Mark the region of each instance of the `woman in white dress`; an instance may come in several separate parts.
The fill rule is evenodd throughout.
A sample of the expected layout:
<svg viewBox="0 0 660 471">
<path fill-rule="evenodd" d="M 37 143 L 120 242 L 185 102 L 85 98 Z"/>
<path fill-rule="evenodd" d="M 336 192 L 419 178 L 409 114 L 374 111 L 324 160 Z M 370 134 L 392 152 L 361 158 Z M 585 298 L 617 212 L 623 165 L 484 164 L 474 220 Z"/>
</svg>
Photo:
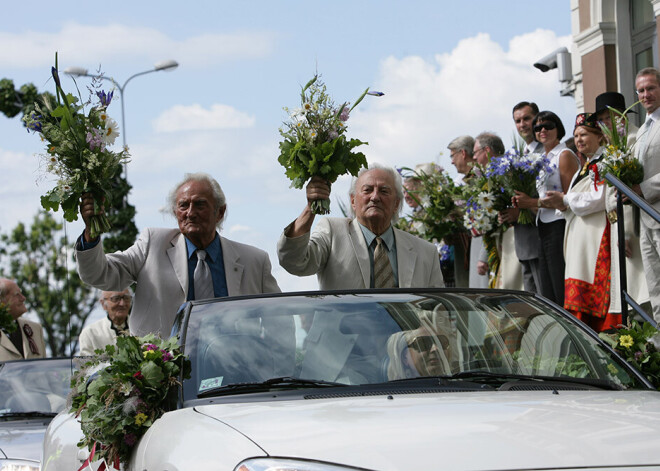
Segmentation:
<svg viewBox="0 0 660 471">
<path fill-rule="evenodd" d="M 545 154 L 548 158 L 553 169 L 537 179 L 538 198 L 531 197 L 523 192 L 516 191 L 513 201 L 519 208 L 537 210 L 537 223 L 541 245 L 539 253 L 539 259 L 541 283 L 540 291 L 542 295 L 560 306 L 564 306 L 564 280 L 565 264 L 563 250 L 564 233 L 566 222 L 562 213 L 552 208 L 545 207 L 543 201 L 548 191 L 568 192 L 571 181 L 580 168 L 578 157 L 560 140 L 565 136 L 565 129 L 559 118 L 555 113 L 548 111 L 542 111 L 533 119 L 533 130 L 537 141 L 541 143 Z"/>
</svg>

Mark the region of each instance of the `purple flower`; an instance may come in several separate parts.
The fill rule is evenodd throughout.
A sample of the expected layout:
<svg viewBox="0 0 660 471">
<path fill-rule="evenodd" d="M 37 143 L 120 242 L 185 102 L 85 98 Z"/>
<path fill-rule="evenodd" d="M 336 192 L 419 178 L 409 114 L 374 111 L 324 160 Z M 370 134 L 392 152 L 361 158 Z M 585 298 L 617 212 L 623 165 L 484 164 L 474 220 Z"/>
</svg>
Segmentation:
<svg viewBox="0 0 660 471">
<path fill-rule="evenodd" d="M 346 103 L 343 108 L 339 116 L 339 118 L 342 122 L 346 122 L 349 118 L 350 109 L 348 108 L 349 103 Z"/>
<path fill-rule="evenodd" d="M 101 133 L 98 129 L 92 129 L 92 131 L 87 133 L 86 138 L 86 142 L 88 143 L 91 150 L 98 148 L 102 150 L 105 146 Z"/>
<path fill-rule="evenodd" d="M 34 112 L 30 116 L 33 121 L 33 122 L 27 125 L 27 128 L 35 132 L 41 132 L 42 130 L 42 123 L 38 120 L 43 117 L 41 115 L 37 115 L 36 116 Z"/>
<path fill-rule="evenodd" d="M 132 433 L 129 433 L 124 436 L 124 441 L 127 445 L 132 447 L 136 442 L 137 441 L 137 437 L 136 435 Z"/>
<path fill-rule="evenodd" d="M 99 91 L 96 93 L 99 99 L 101 104 L 103 107 L 107 107 L 110 105 L 113 95 L 114 92 L 112 91 L 106 94 L 106 92 L 104 91 Z"/>
<path fill-rule="evenodd" d="M 158 350 L 158 347 L 156 345 L 152 344 L 146 344 L 145 346 L 145 350 L 148 351 L 154 350 Z"/>
<path fill-rule="evenodd" d="M 171 353 L 167 351 L 163 351 L 162 354 L 162 361 L 165 362 L 169 361 L 173 359 L 173 357 Z"/>
<path fill-rule="evenodd" d="M 636 351 L 634 355 L 635 360 L 639 361 L 642 358 L 643 354 L 641 351 Z"/>
</svg>

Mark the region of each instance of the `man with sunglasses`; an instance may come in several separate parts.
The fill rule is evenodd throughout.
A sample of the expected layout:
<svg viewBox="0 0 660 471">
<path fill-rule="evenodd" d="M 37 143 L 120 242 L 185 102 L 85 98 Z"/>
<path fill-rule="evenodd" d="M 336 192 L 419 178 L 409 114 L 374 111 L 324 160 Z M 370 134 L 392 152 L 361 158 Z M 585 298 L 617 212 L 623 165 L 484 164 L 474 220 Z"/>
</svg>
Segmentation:
<svg viewBox="0 0 660 471">
<path fill-rule="evenodd" d="M 129 329 L 127 321 L 131 307 L 132 299 L 130 290 L 126 289 L 122 291 L 103 291 L 100 298 L 100 304 L 106 312 L 107 316 L 83 328 L 79 337 L 80 355 L 86 356 L 94 354 L 95 350 L 100 349 L 104 349 L 106 345 L 114 345 L 118 336 L 125 335 L 129 335 Z"/>
<path fill-rule="evenodd" d="M 42 326 L 38 323 L 21 318 L 27 310 L 25 303 L 26 299 L 15 281 L 0 277 L 0 309 L 10 315 L 13 320 L 4 325 L 0 326 L 0 361 L 20 360 L 31 358 L 44 358 L 46 349 L 43 335 Z"/>
</svg>

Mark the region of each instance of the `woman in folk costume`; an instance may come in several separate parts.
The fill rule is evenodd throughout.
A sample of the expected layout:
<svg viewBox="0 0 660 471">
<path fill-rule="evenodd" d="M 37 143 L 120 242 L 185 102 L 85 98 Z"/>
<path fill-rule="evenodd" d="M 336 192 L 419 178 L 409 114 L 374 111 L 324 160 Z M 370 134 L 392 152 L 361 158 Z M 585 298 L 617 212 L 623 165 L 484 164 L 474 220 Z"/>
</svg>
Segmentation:
<svg viewBox="0 0 660 471">
<path fill-rule="evenodd" d="M 606 186 L 604 181 L 598 177 L 595 164 L 603 157 L 605 138 L 598 124 L 587 120 L 590 114 L 582 113 L 576 116 L 574 135 L 575 143 L 584 165 L 574 179 L 568 192 L 548 192 L 543 202 L 545 206 L 555 208 L 563 212 L 566 220 L 566 228 L 564 242 L 564 253 L 566 262 L 565 277 L 565 294 L 564 307 L 595 330 L 600 331 L 613 327 L 621 323 L 621 314 L 610 313 L 612 271 L 611 228 L 606 213 Z"/>
</svg>

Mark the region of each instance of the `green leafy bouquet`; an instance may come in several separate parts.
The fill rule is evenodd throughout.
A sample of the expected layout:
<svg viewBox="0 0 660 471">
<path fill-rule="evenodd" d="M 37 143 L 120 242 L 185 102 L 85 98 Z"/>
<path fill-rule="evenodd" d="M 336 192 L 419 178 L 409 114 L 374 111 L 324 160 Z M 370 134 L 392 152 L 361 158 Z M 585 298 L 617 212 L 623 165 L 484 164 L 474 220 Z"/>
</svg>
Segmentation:
<svg viewBox="0 0 660 471">
<path fill-rule="evenodd" d="M 598 182 L 605 178 L 606 174 L 611 173 L 629 187 L 639 184 L 643 181 L 644 174 L 644 170 L 640 161 L 634 157 L 632 150 L 628 145 L 628 123 L 627 112 L 639 102 L 638 101 L 622 112 L 609 107 L 610 118 L 612 125 L 611 129 L 604 123 L 598 123 L 609 144 L 605 148 L 604 155 L 601 161 L 590 166 L 590 174 L 593 181 Z"/>
<path fill-rule="evenodd" d="M 607 342 L 613 348 L 620 353 L 623 358 L 634 367 L 648 379 L 656 389 L 660 389 L 660 351 L 657 350 L 652 340 L 659 332 L 653 325 L 647 322 L 640 323 L 632 319 L 627 326 L 621 326 L 613 332 L 603 332 L 599 333 L 599 337 Z"/>
<path fill-rule="evenodd" d="M 398 227 L 431 242 L 439 242 L 466 230 L 463 223 L 465 204 L 461 187 L 455 183 L 449 174 L 441 167 L 432 163 L 426 170 L 422 169 L 415 170 L 405 167 L 401 169 L 402 176 L 406 179 L 413 179 L 419 182 L 419 188 L 415 191 L 408 191 L 411 197 L 420 205 L 420 209 L 405 218 L 399 218 Z"/>
<path fill-rule="evenodd" d="M 174 337 L 164 341 L 153 335 L 144 337 L 118 337 L 116 346 L 109 345 L 103 350 L 96 350 L 96 355 L 86 362 L 72 378 L 71 410 L 80 420 L 84 437 L 78 444 L 79 448 L 85 446 L 99 458 L 119 469 L 118 463 L 128 463 L 134 445 L 153 423 L 166 412 L 176 407 L 177 393 L 181 378 L 189 378 L 191 369 L 190 362 L 181 352 Z"/>
<path fill-rule="evenodd" d="M 91 106 L 92 97 L 85 104 L 72 94 L 67 94 L 63 91 L 58 72 L 56 54 L 55 65 L 51 70 L 56 89 L 57 103 L 52 103 L 46 94 L 43 98 L 44 104 L 35 103 L 35 111 L 27 115 L 23 119 L 28 129 L 39 134 L 46 145 L 46 153 L 40 155 L 48 172 L 57 177 L 56 186 L 40 198 L 43 209 L 57 211 L 60 206 L 67 221 L 77 220 L 80 197 L 83 193 L 91 193 L 94 199 L 95 208 L 98 212 L 104 200 L 109 198 L 115 176 L 123 164 L 128 162 L 129 156 L 127 148 L 117 153 L 108 149 L 114 142 L 119 133 L 117 123 L 107 115 L 107 109 L 111 102 L 113 93 L 100 90 L 90 89 L 98 99 L 98 104 Z M 112 227 L 104 213 L 91 217 L 91 236 L 95 238 L 101 233 L 109 231 Z M 89 106 L 89 111 L 85 113 L 85 106 Z"/>
<path fill-rule="evenodd" d="M 368 88 L 349 109 L 347 102 L 337 107 L 326 92 L 325 85 L 316 74 L 301 90 L 301 107 L 293 110 L 284 107 L 290 118 L 279 131 L 283 138 L 279 146 L 281 151 L 278 161 L 286 170 L 286 175 L 292 182 L 291 187 L 302 189 L 305 183 L 313 176 L 319 176 L 331 184 L 340 176 L 347 173 L 356 176 L 360 168 L 367 166 L 366 157 L 360 152 L 353 152 L 353 148 L 368 143 L 355 139 L 347 139 L 345 135 L 347 121 L 350 113 L 362 100 L 367 93 Z M 328 214 L 330 210 L 330 200 L 318 200 L 311 203 L 311 209 L 314 214 Z"/>
<path fill-rule="evenodd" d="M 17 323 L 9 312 L 7 304 L 0 302 L 0 329 L 8 335 L 14 332 L 18 327 Z"/>
</svg>

